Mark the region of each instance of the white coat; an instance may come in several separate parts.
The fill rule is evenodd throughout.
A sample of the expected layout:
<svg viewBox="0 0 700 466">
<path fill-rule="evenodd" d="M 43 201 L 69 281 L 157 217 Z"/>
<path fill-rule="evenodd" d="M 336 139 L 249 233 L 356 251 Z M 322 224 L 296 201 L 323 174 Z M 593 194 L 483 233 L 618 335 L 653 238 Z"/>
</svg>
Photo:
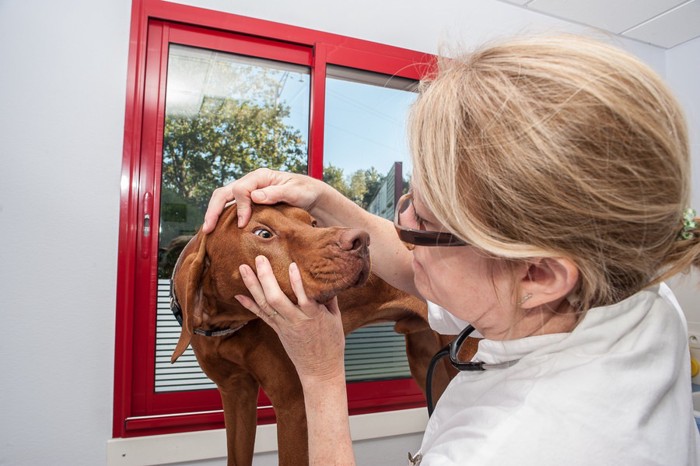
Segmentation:
<svg viewBox="0 0 700 466">
<path fill-rule="evenodd" d="M 571 333 L 543 335 L 508 341 L 482 340 L 474 359 L 490 363 L 519 360 L 513 367 L 479 372 L 460 372 L 447 387 L 428 423 L 419 453 L 422 466 L 455 465 L 486 466 L 578 466 L 630 465 L 700 466 L 700 436 L 692 412 L 689 353 L 685 321 L 670 290 L 663 285 L 639 293 L 614 305 L 591 309 Z M 464 323 L 431 305 L 431 323 L 445 331 L 451 325 L 456 334 Z"/>
</svg>

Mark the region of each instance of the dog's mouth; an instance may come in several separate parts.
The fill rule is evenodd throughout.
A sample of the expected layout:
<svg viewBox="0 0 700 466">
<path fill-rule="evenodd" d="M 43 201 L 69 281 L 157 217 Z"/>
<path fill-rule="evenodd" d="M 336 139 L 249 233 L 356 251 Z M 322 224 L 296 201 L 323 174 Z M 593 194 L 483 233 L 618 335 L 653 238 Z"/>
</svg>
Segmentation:
<svg viewBox="0 0 700 466">
<path fill-rule="evenodd" d="M 326 303 L 343 291 L 350 288 L 359 287 L 365 284 L 370 276 L 371 266 L 368 258 L 362 257 L 344 264 L 346 267 L 340 267 L 336 270 L 332 272 L 328 271 L 322 274 L 314 273 L 312 270 L 308 275 L 309 279 L 305 280 L 307 296 L 321 303 Z"/>
<path fill-rule="evenodd" d="M 319 244 L 318 251 L 320 252 L 314 261 L 300 261 L 307 296 L 319 302 L 327 302 L 341 292 L 347 289 L 364 285 L 370 274 L 369 235 L 362 230 L 341 228 L 343 229 L 327 229 L 331 234 L 326 236 L 326 242 Z"/>
<path fill-rule="evenodd" d="M 367 260 L 364 265 L 360 270 L 358 274 L 355 283 L 350 287 L 358 287 L 364 285 L 367 281 L 369 277 L 371 268 L 371 264 L 369 260 Z"/>
</svg>

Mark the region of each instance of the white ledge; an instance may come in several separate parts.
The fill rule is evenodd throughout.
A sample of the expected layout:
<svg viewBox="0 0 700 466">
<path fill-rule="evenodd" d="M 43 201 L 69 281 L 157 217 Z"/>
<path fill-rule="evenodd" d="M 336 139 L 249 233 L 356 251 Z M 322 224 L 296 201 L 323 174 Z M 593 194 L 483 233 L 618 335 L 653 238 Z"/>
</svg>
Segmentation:
<svg viewBox="0 0 700 466">
<path fill-rule="evenodd" d="M 116 466 L 159 465 L 220 458 L 226 458 L 226 438 L 224 429 L 161 435 L 110 439 L 107 443 L 107 466 Z M 372 439 L 423 432 L 428 418 L 426 408 L 412 409 L 350 416 L 350 428 L 353 441 Z M 258 426 L 256 436 L 254 452 L 260 453 L 277 451 L 277 439 L 276 424 Z"/>
</svg>

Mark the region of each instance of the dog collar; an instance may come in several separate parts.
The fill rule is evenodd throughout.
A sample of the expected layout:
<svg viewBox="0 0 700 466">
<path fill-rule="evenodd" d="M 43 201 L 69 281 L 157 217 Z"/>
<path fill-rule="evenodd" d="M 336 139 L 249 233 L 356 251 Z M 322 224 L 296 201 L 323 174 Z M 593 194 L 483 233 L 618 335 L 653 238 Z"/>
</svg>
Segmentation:
<svg viewBox="0 0 700 466">
<path fill-rule="evenodd" d="M 236 327 L 219 330 L 207 330 L 199 328 L 193 330 L 193 333 L 199 335 L 210 337 L 226 336 L 235 333 L 245 326 L 246 324 L 244 323 Z"/>
<path fill-rule="evenodd" d="M 193 333 L 198 335 L 210 337 L 216 337 L 230 335 L 237 332 L 246 325 L 246 322 L 236 327 L 216 330 L 218 329 L 209 330 L 198 328 L 193 330 Z M 170 305 L 171 311 L 181 327 L 183 324 L 183 312 L 175 294 L 173 284 L 171 279 L 170 294 Z"/>
<path fill-rule="evenodd" d="M 181 307 L 174 292 L 174 288 L 172 278 L 170 281 L 170 307 L 171 311 L 179 324 L 182 328 L 183 322 L 183 315 Z"/>
</svg>

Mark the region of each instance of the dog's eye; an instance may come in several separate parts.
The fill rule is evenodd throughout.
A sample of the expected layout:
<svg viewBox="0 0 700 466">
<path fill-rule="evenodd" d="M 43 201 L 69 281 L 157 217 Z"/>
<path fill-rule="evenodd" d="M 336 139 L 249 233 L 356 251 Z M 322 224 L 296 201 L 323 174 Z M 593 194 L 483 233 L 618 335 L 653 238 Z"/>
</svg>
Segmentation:
<svg viewBox="0 0 700 466">
<path fill-rule="evenodd" d="M 312 227 L 316 228 L 317 226 L 317 221 L 315 220 L 313 220 L 311 224 Z"/>
<path fill-rule="evenodd" d="M 253 231 L 253 235 L 254 234 L 261 237 L 261 238 L 268 239 L 273 237 L 273 235 L 270 231 L 263 228 L 258 228 Z"/>
</svg>

